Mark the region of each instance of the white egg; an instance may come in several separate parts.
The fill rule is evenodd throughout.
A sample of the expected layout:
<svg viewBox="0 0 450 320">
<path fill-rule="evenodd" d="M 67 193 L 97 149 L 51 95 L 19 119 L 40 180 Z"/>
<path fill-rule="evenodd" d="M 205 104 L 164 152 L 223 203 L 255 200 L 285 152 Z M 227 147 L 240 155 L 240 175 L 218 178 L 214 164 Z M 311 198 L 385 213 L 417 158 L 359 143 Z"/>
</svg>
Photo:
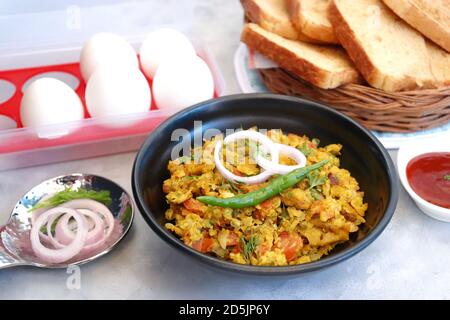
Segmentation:
<svg viewBox="0 0 450 320">
<path fill-rule="evenodd" d="M 173 61 L 167 60 L 161 64 L 156 73 L 153 83 L 153 93 L 156 104 L 159 109 L 168 109 L 177 111 L 213 97 L 214 93 L 214 84 L 213 77 L 209 68 L 205 62 L 197 56 L 193 56 Z"/>
<path fill-rule="evenodd" d="M 164 60 L 174 60 L 184 56 L 195 55 L 196 52 L 190 40 L 182 33 L 174 29 L 166 28 L 161 28 L 150 33 L 143 42 L 140 49 L 140 59 L 142 68 L 144 72 L 149 78 L 153 78 L 158 67 Z"/>
<path fill-rule="evenodd" d="M 100 66 L 91 76 L 87 84 L 85 95 L 87 109 L 92 117 L 101 117 L 110 115 L 136 113 L 148 111 L 151 105 L 151 91 L 147 80 L 140 70 L 133 70 L 117 68 L 118 69 L 112 69 Z"/>
<path fill-rule="evenodd" d="M 86 42 L 82 49 L 80 59 L 80 64 L 81 74 L 86 83 L 98 65 L 103 65 L 111 68 L 115 68 L 119 66 L 126 68 L 135 69 L 139 68 L 139 62 L 134 48 L 122 37 L 113 33 L 102 32 L 94 35 Z"/>
<path fill-rule="evenodd" d="M 24 92 L 21 102 L 20 111 L 22 124 L 27 127 L 37 127 L 54 124 L 80 120 L 84 118 L 84 112 L 82 103 L 75 91 L 62 81 L 52 78 L 40 78 L 29 85 Z"/>
</svg>

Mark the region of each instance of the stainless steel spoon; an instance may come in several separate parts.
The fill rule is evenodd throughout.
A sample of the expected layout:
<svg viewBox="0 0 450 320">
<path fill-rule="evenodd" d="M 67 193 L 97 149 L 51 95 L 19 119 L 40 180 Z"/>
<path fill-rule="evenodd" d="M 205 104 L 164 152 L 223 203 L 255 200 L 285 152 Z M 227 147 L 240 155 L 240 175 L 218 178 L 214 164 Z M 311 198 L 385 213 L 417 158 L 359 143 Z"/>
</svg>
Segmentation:
<svg viewBox="0 0 450 320">
<path fill-rule="evenodd" d="M 10 267 L 27 265 L 44 268 L 65 268 L 70 265 L 80 265 L 91 261 L 107 253 L 113 249 L 127 233 L 131 227 L 134 216 L 134 210 L 131 197 L 120 186 L 113 182 L 100 176 L 76 173 L 71 175 L 61 176 L 47 180 L 36 186 L 25 194 L 18 202 L 14 208 L 8 223 L 4 226 L 0 226 L 0 269 Z M 67 188 L 74 189 L 85 188 L 89 190 L 107 190 L 111 193 L 112 203 L 109 207 L 115 218 L 117 230 L 115 234 L 102 250 L 94 255 L 71 260 L 61 264 L 48 264 L 44 263 L 34 255 L 30 241 L 31 217 L 33 213 L 28 210 L 32 207 L 44 197 L 50 196 Z"/>
</svg>

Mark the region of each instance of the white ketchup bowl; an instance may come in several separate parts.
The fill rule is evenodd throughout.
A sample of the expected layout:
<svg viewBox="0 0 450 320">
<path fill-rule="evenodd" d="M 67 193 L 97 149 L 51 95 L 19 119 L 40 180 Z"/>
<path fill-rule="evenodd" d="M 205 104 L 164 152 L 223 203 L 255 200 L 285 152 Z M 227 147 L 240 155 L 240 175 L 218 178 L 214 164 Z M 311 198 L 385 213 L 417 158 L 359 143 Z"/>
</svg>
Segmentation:
<svg viewBox="0 0 450 320">
<path fill-rule="evenodd" d="M 427 215 L 437 220 L 445 222 L 450 222 L 450 210 L 433 204 L 420 197 L 412 188 L 407 178 L 407 167 L 410 161 L 416 157 L 427 153 L 444 152 L 450 152 L 450 137 L 439 137 L 441 138 L 424 139 L 420 139 L 406 144 L 401 147 L 398 153 L 397 164 L 400 180 L 403 186 L 422 212 L 423 212 Z"/>
</svg>

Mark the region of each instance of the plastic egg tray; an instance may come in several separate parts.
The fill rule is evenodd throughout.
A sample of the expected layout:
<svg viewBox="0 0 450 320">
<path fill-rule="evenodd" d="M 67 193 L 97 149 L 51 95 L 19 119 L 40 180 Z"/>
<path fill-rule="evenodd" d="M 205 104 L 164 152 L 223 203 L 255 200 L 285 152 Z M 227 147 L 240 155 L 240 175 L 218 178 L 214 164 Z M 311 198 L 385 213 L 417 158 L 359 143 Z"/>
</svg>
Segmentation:
<svg viewBox="0 0 450 320">
<path fill-rule="evenodd" d="M 22 97 L 22 90 L 34 77 L 53 76 L 64 81 L 75 90 L 84 104 L 84 98 L 85 84 L 81 77 L 78 62 L 51 64 L 51 57 L 55 57 L 55 52 L 49 52 L 48 64 L 0 71 L 0 84 L 14 85 L 16 91 L 5 101 L 0 101 L 0 115 L 14 120 L 18 128 L 12 129 L 0 130 L 0 170 L 4 170 L 34 165 L 71 160 L 136 150 L 150 132 L 171 115 L 168 111 L 158 110 L 152 105 L 149 112 L 143 113 L 92 119 L 88 114 L 85 107 L 85 120 L 49 126 L 42 128 L 24 128 L 21 123 L 20 116 L 20 104 Z M 196 47 L 198 54 L 206 61 L 214 76 L 216 97 L 222 95 L 224 90 L 223 78 L 212 56 L 206 49 Z"/>
</svg>

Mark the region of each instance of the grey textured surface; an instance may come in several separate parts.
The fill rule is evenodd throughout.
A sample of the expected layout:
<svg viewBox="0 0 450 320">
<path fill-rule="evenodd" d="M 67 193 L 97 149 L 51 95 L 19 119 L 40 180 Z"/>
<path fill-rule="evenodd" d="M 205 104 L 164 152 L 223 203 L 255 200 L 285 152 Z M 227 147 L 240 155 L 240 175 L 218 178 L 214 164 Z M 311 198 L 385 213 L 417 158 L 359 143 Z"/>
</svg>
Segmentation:
<svg viewBox="0 0 450 320">
<path fill-rule="evenodd" d="M 149 229 L 139 214 L 129 235 L 114 252 L 92 263 L 81 267 L 81 289 L 71 289 L 66 285 L 70 275 L 64 270 L 45 270 L 30 268 L 7 269 L 0 272 L 0 298 L 61 299 L 142 299 L 242 299 L 351 299 L 403 298 L 418 299 L 423 298 L 450 299 L 450 238 L 449 225 L 432 220 L 421 213 L 402 188 L 397 210 L 392 221 L 386 230 L 372 245 L 350 260 L 325 270 L 290 278 L 260 278 L 224 273 L 210 269 L 170 248 Z M 134 154 L 130 153 L 101 158 L 84 160 L 4 172 L 0 172 L 0 223 L 4 223 L 18 198 L 35 184 L 50 177 L 73 172 L 87 172 L 106 176 L 131 191 L 130 176 Z M 198 0 L 193 2 L 195 6 L 195 18 L 194 33 L 201 36 L 214 52 L 225 76 L 229 93 L 240 92 L 234 77 L 232 61 L 233 54 L 238 44 L 242 20 L 242 14 L 238 1 Z"/>
</svg>

